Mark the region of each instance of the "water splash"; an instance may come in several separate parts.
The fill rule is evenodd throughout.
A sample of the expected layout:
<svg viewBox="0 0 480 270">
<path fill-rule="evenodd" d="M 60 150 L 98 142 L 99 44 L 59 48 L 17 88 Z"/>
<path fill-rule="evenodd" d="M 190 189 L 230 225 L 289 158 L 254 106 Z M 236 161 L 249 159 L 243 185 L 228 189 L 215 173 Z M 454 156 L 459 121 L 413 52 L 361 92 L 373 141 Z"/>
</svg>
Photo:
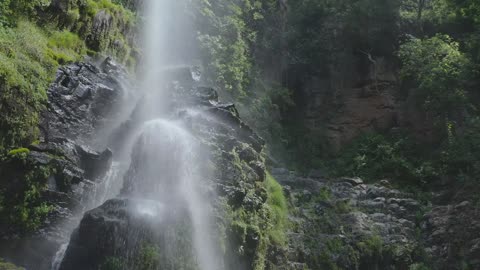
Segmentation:
<svg viewBox="0 0 480 270">
<path fill-rule="evenodd" d="M 198 143 L 194 137 L 176 122 L 162 119 L 157 119 L 145 123 L 135 145 L 135 149 L 132 152 L 132 166 L 130 170 L 133 174 L 126 182 L 123 192 L 137 198 L 142 198 L 157 202 L 157 204 L 148 204 L 141 207 L 137 211 L 150 216 L 154 216 L 165 207 L 172 210 L 186 207 L 190 215 L 194 254 L 196 254 L 199 267 L 203 270 L 213 270 L 220 269 L 220 261 L 217 255 L 211 221 L 211 207 L 205 193 L 203 191 L 201 177 L 203 173 L 198 163 L 205 159 L 199 154 Z"/>
<path fill-rule="evenodd" d="M 180 123 L 166 119 L 168 101 L 165 84 L 168 80 L 165 70 L 172 67 L 187 66 L 194 57 L 195 51 L 193 47 L 195 37 L 193 21 L 188 18 L 186 4 L 190 1 L 178 0 L 145 0 L 143 13 L 144 23 L 142 36 L 143 56 L 140 62 L 139 90 L 137 94 L 111 126 L 115 126 L 128 120 L 134 122 L 134 130 L 128 130 L 129 134 L 122 143 L 123 147 L 117 150 L 116 156 L 121 162 L 114 165 L 104 180 L 104 189 L 99 194 L 95 204 L 99 204 L 116 195 L 121 184 L 117 179 L 125 179 L 120 195 L 133 198 L 140 202 L 136 207 L 135 211 L 146 219 L 162 218 L 177 208 L 182 213 L 185 208 L 188 212 L 193 244 L 191 248 L 200 270 L 222 270 L 222 262 L 212 226 L 212 208 L 203 181 L 205 173 L 200 168 L 206 157 L 200 154 L 198 142 Z M 57 270 L 67 247 L 63 246 L 57 253 L 52 269 Z M 193 80 L 200 80 L 198 72 L 192 72 Z M 100 147 L 108 142 L 100 139 Z M 101 134 L 111 133 L 109 129 Z"/>
</svg>

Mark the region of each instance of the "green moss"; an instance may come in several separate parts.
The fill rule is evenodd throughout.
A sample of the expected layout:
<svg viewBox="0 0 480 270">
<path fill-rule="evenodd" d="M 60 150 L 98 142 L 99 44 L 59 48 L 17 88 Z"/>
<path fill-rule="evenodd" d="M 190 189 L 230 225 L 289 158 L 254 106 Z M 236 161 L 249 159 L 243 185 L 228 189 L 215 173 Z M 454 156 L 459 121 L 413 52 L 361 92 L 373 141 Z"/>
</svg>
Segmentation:
<svg viewBox="0 0 480 270">
<path fill-rule="evenodd" d="M 86 53 L 85 46 L 78 36 L 66 31 L 54 31 L 50 32 L 44 31 L 31 22 L 20 21 L 16 28 L 0 28 L 0 113 L 2 117 L 0 121 L 0 150 L 28 144 L 35 140 L 38 134 L 39 111 L 43 109 L 46 98 L 46 90 L 51 81 L 53 81 L 56 69 L 59 64 L 79 60 L 81 55 Z"/>
<path fill-rule="evenodd" d="M 237 182 L 247 186 L 243 187 L 247 193 L 241 204 L 230 203 L 225 199 L 222 204 L 225 210 L 226 222 L 225 227 L 221 226 L 226 233 L 227 239 L 220 242 L 226 242 L 229 247 L 224 249 L 228 252 L 234 252 L 225 254 L 228 257 L 240 257 L 252 262 L 251 269 L 258 270 L 267 269 L 272 262 L 269 262 L 267 254 L 272 250 L 277 250 L 283 248 L 287 242 L 286 232 L 288 228 L 288 205 L 282 187 L 268 172 L 265 181 L 258 181 L 254 185 L 250 186 L 242 181 Z M 246 164 L 238 156 L 235 149 L 233 149 L 232 164 L 237 171 L 240 178 L 247 177 L 245 173 Z M 255 206 L 251 206 L 251 202 L 255 202 Z M 260 198 L 264 197 L 265 201 Z"/>
<path fill-rule="evenodd" d="M 357 247 L 360 251 L 362 255 L 368 257 L 372 258 L 373 257 L 378 258 L 382 256 L 384 243 L 381 237 L 377 235 L 373 235 L 369 237 L 368 237 L 357 243 Z"/>
<path fill-rule="evenodd" d="M 126 265 L 123 259 L 116 257 L 110 257 L 106 258 L 105 262 L 100 265 L 100 270 L 122 270 L 126 268 Z"/>
<path fill-rule="evenodd" d="M 8 152 L 8 156 L 12 157 L 16 156 L 20 156 L 25 157 L 30 153 L 30 150 L 26 148 L 16 148 L 18 149 L 14 149 Z"/>
<path fill-rule="evenodd" d="M 266 183 L 267 187 L 268 194 L 268 198 L 267 202 L 270 209 L 272 227 L 269 233 L 270 240 L 275 244 L 284 245 L 286 244 L 286 236 L 288 213 L 288 207 L 287 200 L 283 192 L 283 187 L 274 179 L 270 173 L 267 173 Z"/>
<path fill-rule="evenodd" d="M 324 269 L 339 270 L 344 268 L 342 266 L 346 265 L 355 266 L 359 265 L 360 254 L 354 249 L 349 245 L 339 238 L 334 238 L 326 241 L 320 256 L 314 258 L 312 267 L 317 267 L 320 269 Z M 343 261 L 341 265 L 338 260 L 340 255 L 341 255 Z"/>
<path fill-rule="evenodd" d="M 135 269 L 141 270 L 145 270 L 158 269 L 161 263 L 159 253 L 160 255 L 160 251 L 159 248 L 153 245 L 149 244 L 143 244 L 136 259 L 136 267 Z"/>
<path fill-rule="evenodd" d="M 24 270 L 24 268 L 18 267 L 13 264 L 3 261 L 5 260 L 0 259 L 0 270 Z"/>
<path fill-rule="evenodd" d="M 26 233 L 31 232 L 39 228 L 45 218 L 53 208 L 42 199 L 42 193 L 46 187 L 48 179 L 55 171 L 54 167 L 47 165 L 36 165 L 32 164 L 26 160 L 26 150 L 22 149 L 17 150 L 13 150 L 16 154 L 7 156 L 2 158 L 0 170 L 0 194 L 3 194 L 0 203 L 4 207 L 0 207 L 0 227 L 6 231 L 13 231 L 19 233 Z"/>
</svg>

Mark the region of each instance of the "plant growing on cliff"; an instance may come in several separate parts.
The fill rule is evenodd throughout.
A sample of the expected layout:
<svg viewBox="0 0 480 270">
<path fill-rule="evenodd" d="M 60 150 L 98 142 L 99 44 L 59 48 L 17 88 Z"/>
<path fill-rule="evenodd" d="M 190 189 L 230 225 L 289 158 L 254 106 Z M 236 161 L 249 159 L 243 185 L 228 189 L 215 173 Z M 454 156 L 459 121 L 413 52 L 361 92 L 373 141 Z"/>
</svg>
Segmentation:
<svg viewBox="0 0 480 270">
<path fill-rule="evenodd" d="M 466 82 L 468 78 L 469 59 L 459 50 L 459 44 L 446 35 L 438 35 L 434 37 L 426 39 L 413 39 L 402 45 L 399 52 L 399 56 L 402 62 L 401 76 L 405 82 L 410 82 L 409 86 L 416 86 L 414 94 L 419 105 L 426 110 L 427 114 L 444 136 L 450 136 L 451 128 L 455 125 L 455 121 L 462 116 L 464 110 L 468 105 L 468 101 L 466 89 Z"/>
<path fill-rule="evenodd" d="M 44 190 L 49 176 L 54 172 L 54 168 L 48 165 L 34 165 L 27 162 L 28 154 L 28 149 L 20 149 L 12 150 L 8 155 L 0 159 L 0 194 L 2 194 L 0 202 L 4 207 L 0 207 L 0 227 L 6 232 L 28 233 L 39 228 L 45 218 L 52 209 L 42 198 L 42 193 Z"/>
<path fill-rule="evenodd" d="M 286 232 L 288 228 L 288 206 L 286 198 L 283 191 L 283 187 L 272 177 L 270 173 L 267 173 L 266 183 L 267 187 L 268 195 L 267 203 L 271 211 L 271 227 L 272 227 L 269 231 L 269 236 L 271 241 L 276 244 L 281 245 L 285 245 L 287 241 L 286 236 Z"/>
<path fill-rule="evenodd" d="M 85 53 L 85 44 L 75 34 L 65 31 L 46 31 L 42 30 L 34 24 L 26 21 L 19 21 L 15 28 L 8 28 L 0 27 L 0 112 L 2 116 L 0 120 L 0 151 L 6 149 L 28 144 L 35 140 L 38 134 L 37 126 L 39 119 L 39 113 L 44 107 L 46 100 L 46 90 L 49 84 L 53 81 L 57 65 L 77 60 Z"/>
<path fill-rule="evenodd" d="M 18 267 L 13 264 L 3 261 L 5 260 L 0 259 L 0 270 L 24 270 L 24 268 Z"/>
</svg>

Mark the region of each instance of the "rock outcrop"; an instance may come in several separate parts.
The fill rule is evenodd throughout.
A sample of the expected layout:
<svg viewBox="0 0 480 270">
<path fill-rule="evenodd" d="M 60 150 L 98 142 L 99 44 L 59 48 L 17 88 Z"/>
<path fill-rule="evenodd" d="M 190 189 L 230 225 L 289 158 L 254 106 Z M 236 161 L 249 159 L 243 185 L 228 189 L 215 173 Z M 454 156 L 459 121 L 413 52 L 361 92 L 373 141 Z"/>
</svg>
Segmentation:
<svg viewBox="0 0 480 270">
<path fill-rule="evenodd" d="M 277 245 L 269 239 L 268 230 L 272 224 L 271 209 L 267 204 L 268 192 L 265 185 L 266 171 L 262 153 L 265 143 L 240 118 L 234 105 L 221 103 L 215 90 L 200 86 L 191 77 L 190 69 L 186 68 L 167 72 L 168 83 L 164 86 L 167 97 L 160 95 L 163 100 L 168 100 L 166 118 L 178 122 L 192 134 L 200 144 L 200 151 L 206 159 L 199 161 L 200 171 L 205 172 L 201 177 L 201 194 L 211 199 L 214 215 L 214 226 L 216 241 L 222 245 L 221 255 L 225 264 L 225 269 L 237 270 L 258 269 L 267 269 L 276 263 L 269 256 Z M 160 264 L 155 269 L 170 266 L 176 269 L 195 269 L 188 247 L 192 240 L 187 235 L 192 228 L 186 227 L 178 219 L 185 221 L 189 218 L 188 213 L 173 213 L 168 210 L 159 212 L 163 214 L 176 216 L 173 223 L 157 223 L 155 219 L 139 217 L 137 205 L 156 204 L 151 201 L 140 200 L 132 195 L 139 181 L 127 172 L 121 198 L 108 201 L 103 205 L 85 214 L 80 225 L 73 235 L 60 269 L 79 270 L 97 269 L 103 265 L 108 265 L 113 261 L 120 261 L 119 269 L 136 269 L 141 266 L 136 262 L 143 254 L 131 250 L 141 251 L 146 245 L 155 249 L 160 257 Z M 142 112 L 142 108 L 136 108 L 129 121 L 120 128 L 120 134 L 127 134 L 142 124 L 135 121 Z M 136 164 L 135 150 L 131 170 L 133 174 L 141 164 Z M 170 254 L 171 244 L 176 247 L 177 255 Z M 142 193 L 147 200 L 150 193 L 145 189 Z M 187 246 L 181 246 L 182 240 Z M 177 238 L 168 237 L 174 234 Z M 159 211 L 160 207 L 153 207 Z"/>
<path fill-rule="evenodd" d="M 2 186 L 11 194 L 19 193 L 21 188 L 27 190 L 32 187 L 24 186 L 28 183 L 38 189 L 39 197 L 34 201 L 30 197 L 28 207 L 35 205 L 44 205 L 50 209 L 46 217 L 41 219 L 35 232 L 26 234 L 22 232 L 19 224 L 1 224 L 0 256 L 29 269 L 50 269 L 52 260 L 61 243 L 68 239 L 71 230 L 78 222 L 78 216 L 86 209 L 96 206 L 96 201 L 101 200 L 103 180 L 112 163 L 112 151 L 108 149 L 99 151 L 93 150 L 90 146 L 99 126 L 116 113 L 112 110 L 124 96 L 124 89 L 119 81 L 127 76 L 126 72 L 108 59 L 99 68 L 91 64 L 77 63 L 60 68 L 55 81 L 48 90 L 48 100 L 47 109 L 42 113 L 41 126 L 41 140 L 25 149 L 19 154 L 12 154 L 0 167 Z M 33 223 L 34 216 L 30 216 L 26 222 Z"/>
<path fill-rule="evenodd" d="M 439 193 L 433 199 L 434 205 L 424 216 L 422 220 L 422 235 L 427 247 L 426 252 L 432 259 L 432 269 L 446 270 L 449 269 L 480 269 L 480 216 L 478 196 L 478 187 L 473 186 L 459 190 L 452 189 L 446 192 Z"/>
<path fill-rule="evenodd" d="M 284 187 L 290 199 L 292 210 L 290 219 L 292 224 L 289 236 L 289 257 L 291 269 L 355 269 L 409 269 L 422 260 L 417 252 L 422 249 L 422 244 L 416 236 L 418 226 L 416 214 L 422 209 L 420 203 L 413 199 L 413 195 L 380 185 L 364 184 L 359 178 L 349 178 L 333 180 L 329 180 L 322 178 L 302 177 L 283 169 L 276 169 L 272 173 Z"/>
</svg>

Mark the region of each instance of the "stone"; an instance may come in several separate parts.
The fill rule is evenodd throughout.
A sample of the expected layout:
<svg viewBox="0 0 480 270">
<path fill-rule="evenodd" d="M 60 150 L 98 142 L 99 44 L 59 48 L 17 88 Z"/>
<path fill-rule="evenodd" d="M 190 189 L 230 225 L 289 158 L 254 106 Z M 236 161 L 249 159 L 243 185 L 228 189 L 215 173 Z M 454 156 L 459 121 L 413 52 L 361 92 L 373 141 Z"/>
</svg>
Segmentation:
<svg viewBox="0 0 480 270">
<path fill-rule="evenodd" d="M 342 178 L 342 180 L 353 185 L 354 186 L 360 185 L 364 183 L 363 180 L 357 177 L 355 178 Z"/>
</svg>

